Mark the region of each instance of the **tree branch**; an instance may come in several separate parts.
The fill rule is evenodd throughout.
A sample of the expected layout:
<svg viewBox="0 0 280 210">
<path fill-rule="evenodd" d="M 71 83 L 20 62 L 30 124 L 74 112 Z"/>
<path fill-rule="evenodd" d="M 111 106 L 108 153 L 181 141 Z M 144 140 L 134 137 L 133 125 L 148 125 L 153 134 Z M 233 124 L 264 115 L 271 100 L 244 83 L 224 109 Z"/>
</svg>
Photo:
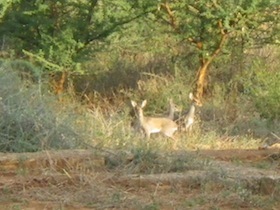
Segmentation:
<svg viewBox="0 0 280 210">
<path fill-rule="evenodd" d="M 106 29 L 95 36 L 89 39 L 85 42 L 83 47 L 79 48 L 77 51 L 77 53 L 83 50 L 84 49 L 93 42 L 93 41 L 98 40 L 102 38 L 105 38 L 118 28 L 118 27 L 131 22 L 139 18 L 148 14 L 149 13 L 157 11 L 155 10 L 149 10 L 151 11 L 146 11 L 131 18 L 130 18 L 123 20 L 122 20 L 110 27 L 111 28 Z"/>
<path fill-rule="evenodd" d="M 22 50 L 24 54 L 32 58 L 34 58 L 41 63 L 47 68 L 53 70 L 54 70 L 55 68 L 56 72 L 61 72 L 63 71 L 63 67 L 60 66 L 54 63 L 52 63 L 47 60 L 43 57 L 37 55 L 28 51 L 24 50 Z"/>
<path fill-rule="evenodd" d="M 226 41 L 228 36 L 227 36 L 228 34 L 224 31 L 222 22 L 220 19 L 218 22 L 218 26 L 220 30 L 220 32 L 221 38 L 217 47 L 210 57 L 208 59 L 204 60 L 198 71 L 197 77 L 196 88 L 195 98 L 201 103 L 201 100 L 203 95 L 205 83 L 205 79 L 207 74 L 207 71 L 209 66 L 217 55 L 219 54 L 223 47 Z"/>
<path fill-rule="evenodd" d="M 179 28 L 178 27 L 177 22 L 176 24 L 176 19 L 174 15 L 174 11 L 171 10 L 169 5 L 166 1 L 165 3 L 160 4 L 159 10 L 160 8 L 164 8 L 168 15 L 170 19 L 170 20 L 169 24 L 175 29 Z"/>
</svg>

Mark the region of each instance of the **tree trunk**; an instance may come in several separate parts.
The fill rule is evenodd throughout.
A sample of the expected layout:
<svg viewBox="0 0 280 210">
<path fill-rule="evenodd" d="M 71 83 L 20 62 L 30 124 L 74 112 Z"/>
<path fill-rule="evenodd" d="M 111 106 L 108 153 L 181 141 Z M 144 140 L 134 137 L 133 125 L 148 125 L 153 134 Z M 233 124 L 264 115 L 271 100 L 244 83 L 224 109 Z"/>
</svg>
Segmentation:
<svg viewBox="0 0 280 210">
<path fill-rule="evenodd" d="M 61 95 L 64 91 L 68 75 L 66 71 L 62 71 L 64 72 L 55 73 L 53 76 L 51 83 L 54 93 L 60 97 Z"/>
<path fill-rule="evenodd" d="M 196 85 L 195 96 L 196 100 L 201 104 L 203 103 L 201 103 L 203 96 L 204 90 L 207 85 L 206 77 L 208 73 L 208 70 L 209 66 L 217 56 L 219 54 L 225 43 L 227 38 L 227 34 L 223 32 L 222 28 L 221 30 L 221 39 L 216 49 L 209 58 L 206 59 L 202 59 L 201 65 L 198 70 Z M 222 27 L 221 25 L 220 27 Z"/>
</svg>

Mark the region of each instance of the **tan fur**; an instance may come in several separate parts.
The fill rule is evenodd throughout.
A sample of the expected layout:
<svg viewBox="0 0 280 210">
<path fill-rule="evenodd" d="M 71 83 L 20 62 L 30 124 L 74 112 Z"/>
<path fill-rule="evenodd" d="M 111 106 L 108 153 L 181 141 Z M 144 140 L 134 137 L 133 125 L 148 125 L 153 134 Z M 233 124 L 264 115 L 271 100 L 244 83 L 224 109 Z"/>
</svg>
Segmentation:
<svg viewBox="0 0 280 210">
<path fill-rule="evenodd" d="M 131 102 L 132 106 L 136 109 L 136 111 L 140 126 L 142 127 L 146 135 L 147 139 L 150 139 L 150 135 L 153 133 L 159 133 L 159 132 L 172 139 L 176 141 L 174 137 L 173 136 L 174 132 L 178 129 L 178 127 L 176 123 L 170 119 L 165 117 L 148 117 L 144 116 L 143 109 L 146 105 L 147 101 L 145 99 L 142 103 L 141 106 L 138 106 L 136 102 L 132 100 Z"/>
</svg>

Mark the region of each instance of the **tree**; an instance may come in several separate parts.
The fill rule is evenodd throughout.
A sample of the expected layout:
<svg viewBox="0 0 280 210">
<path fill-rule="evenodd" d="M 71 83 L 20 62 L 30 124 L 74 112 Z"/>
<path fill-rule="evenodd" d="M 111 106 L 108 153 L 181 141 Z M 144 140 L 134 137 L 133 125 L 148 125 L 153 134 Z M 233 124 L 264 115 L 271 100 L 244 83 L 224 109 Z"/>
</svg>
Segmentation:
<svg viewBox="0 0 280 210">
<path fill-rule="evenodd" d="M 85 59 L 89 53 L 95 52 L 103 48 L 105 41 L 110 44 L 111 38 L 125 36 L 129 38 L 129 34 L 125 34 L 126 30 L 130 34 L 133 23 L 143 29 L 152 28 L 154 35 L 164 34 L 194 47 L 199 59 L 196 82 L 195 94 L 197 99 L 201 100 L 206 87 L 206 79 L 209 74 L 209 67 L 216 58 L 226 52 L 233 45 L 233 40 L 246 45 L 254 43 L 275 43 L 279 38 L 279 23 L 277 24 L 279 5 L 276 1 L 265 0 L 239 0 L 235 1 L 203 0 L 188 0 L 184 1 L 174 0 L 161 0 L 157 1 L 143 0 L 132 1 L 126 0 L 94 0 L 90 1 L 78 0 L 61 0 L 57 1 L 45 0 L 12 0 L 0 4 L 0 33 L 9 47 L 18 57 L 27 56 L 33 61 L 42 65 L 47 73 L 53 72 L 61 74 L 60 80 L 56 83 L 56 93 L 61 92 L 68 74 L 83 73 L 80 63 Z M 128 31 L 126 27 L 131 27 Z"/>
<path fill-rule="evenodd" d="M 113 1 L 107 0 L 95 0 L 91 1 L 75 0 L 62 0 L 58 1 L 46 0 L 32 0 L 28 1 L 18 0 L 4 7 L 0 24 L 0 33 L 4 35 L 8 40 L 12 49 L 15 50 L 16 55 L 20 56 L 24 55 L 30 57 L 33 61 L 42 65 L 47 72 L 57 72 L 61 73 L 60 80 L 56 83 L 55 92 L 60 93 L 63 89 L 64 84 L 68 74 L 75 73 L 82 73 L 80 66 L 80 62 L 84 57 L 84 53 L 91 52 L 92 49 L 100 46 L 100 42 L 104 41 L 108 36 L 119 31 L 126 24 L 144 16 L 149 12 L 146 2 L 132 2 L 124 0 Z"/>
<path fill-rule="evenodd" d="M 274 20 L 272 25 L 271 23 L 273 16 L 268 12 L 269 8 L 275 8 L 275 3 L 270 1 L 254 0 L 249 1 L 245 0 L 232 1 L 204 0 L 198 1 L 194 0 L 182 1 L 170 1 L 166 0 L 159 3 L 157 15 L 159 21 L 170 26 L 170 29 L 176 33 L 183 40 L 196 47 L 200 62 L 197 72 L 195 95 L 197 100 L 201 101 L 207 83 L 206 78 L 209 73 L 209 67 L 213 60 L 223 52 L 226 52 L 231 46 L 230 40 L 240 40 L 240 42 L 252 44 L 254 42 L 263 43 L 269 40 L 270 43 L 275 43 L 275 31 L 279 31 L 279 27 Z M 265 33 L 259 33 L 265 24 L 271 25 L 273 29 L 266 30 Z M 278 30 L 272 30 L 276 28 L 278 26 Z M 278 5 L 275 10 L 279 9 Z"/>
</svg>

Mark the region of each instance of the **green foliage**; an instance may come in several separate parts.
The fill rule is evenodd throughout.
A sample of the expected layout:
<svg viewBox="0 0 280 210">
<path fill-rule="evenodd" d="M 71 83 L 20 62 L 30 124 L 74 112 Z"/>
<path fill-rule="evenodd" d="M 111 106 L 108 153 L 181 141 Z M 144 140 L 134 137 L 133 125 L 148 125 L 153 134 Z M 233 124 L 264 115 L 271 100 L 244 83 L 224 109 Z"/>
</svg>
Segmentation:
<svg viewBox="0 0 280 210">
<path fill-rule="evenodd" d="M 273 33 L 277 34 L 276 28 L 279 24 L 272 24 L 273 30 L 266 31 L 265 35 L 260 35 L 259 25 L 275 22 L 269 14 L 267 8 L 277 6 L 277 2 L 255 0 L 251 1 L 240 0 L 236 1 L 198 1 L 190 0 L 182 2 L 178 1 L 149 1 L 145 0 L 137 1 L 118 0 L 114 1 L 83 1 L 79 0 L 63 1 L 47 1 L 35 0 L 29 1 L 18 0 L 2 3 L 2 18 L 0 24 L 0 32 L 3 36 L 2 49 L 14 50 L 16 57 L 23 54 L 41 65 L 49 71 L 65 71 L 77 73 L 105 73 L 117 59 L 128 58 L 133 64 L 139 55 L 150 58 L 164 54 L 164 58 L 176 63 L 181 69 L 195 70 L 199 64 L 198 58 L 207 59 L 219 46 L 221 31 L 231 34 L 229 38 L 234 38 L 243 44 L 252 42 L 252 38 L 257 39 L 270 37 L 272 42 Z M 100 58 L 97 54 L 106 53 L 107 57 L 105 62 L 109 63 L 105 69 L 96 65 Z M 95 64 L 90 70 L 84 64 L 89 60 Z M 192 48 L 197 43 L 203 43 L 202 48 Z M 186 56 L 191 56 L 193 62 L 186 63 Z M 170 7 L 171 13 L 164 7 L 165 3 Z M 174 17 L 174 23 L 170 22 L 172 13 Z M 228 43 L 229 48 L 236 43 Z M 191 65 L 191 69 L 185 67 Z M 113 69 L 117 72 L 120 69 Z"/>
<path fill-rule="evenodd" d="M 121 0 L 113 2 L 109 1 L 104 1 L 100 2 L 96 1 L 47 1 L 34 0 L 30 1 L 17 1 L 7 8 L 1 24 L 1 34 L 4 34 L 12 48 L 16 49 L 17 53 L 21 54 L 22 48 L 32 57 L 39 62 L 50 71 L 81 71 L 79 61 L 84 51 L 100 46 L 99 42 L 120 29 L 124 25 L 137 18 L 142 16 L 147 12 L 133 7 L 136 6 L 126 1 Z M 46 63 L 56 64 L 60 68 L 50 68 Z M 16 45 L 11 43 L 17 43 Z"/>
<path fill-rule="evenodd" d="M 246 91 L 253 99 L 255 105 L 262 117 L 272 120 L 280 120 L 280 88 L 279 84 L 280 76 L 280 72 L 276 69 L 272 69 L 268 66 L 264 65 L 266 64 L 260 60 L 256 60 L 249 71 L 247 71 L 246 80 L 244 83 L 246 86 Z"/>
<path fill-rule="evenodd" d="M 167 12 L 165 6 L 162 6 L 158 13 L 160 19 L 163 23 L 167 23 L 173 27 L 174 32 L 178 34 L 184 40 L 188 39 L 191 43 L 195 44 L 202 43 L 203 45 L 198 52 L 204 58 L 212 54 L 219 46 L 222 32 L 230 34 L 230 38 L 239 39 L 247 43 L 252 42 L 253 37 L 256 41 L 256 34 L 259 26 L 264 23 L 268 23 L 267 19 L 256 18 L 260 16 L 265 17 L 263 13 L 267 7 L 274 5 L 274 2 L 257 0 L 249 1 L 244 0 L 232 1 L 206 1 L 208 0 L 200 1 L 189 0 L 184 2 L 178 1 L 162 1 L 162 5 L 167 2 L 172 13 L 172 14 Z"/>
</svg>

